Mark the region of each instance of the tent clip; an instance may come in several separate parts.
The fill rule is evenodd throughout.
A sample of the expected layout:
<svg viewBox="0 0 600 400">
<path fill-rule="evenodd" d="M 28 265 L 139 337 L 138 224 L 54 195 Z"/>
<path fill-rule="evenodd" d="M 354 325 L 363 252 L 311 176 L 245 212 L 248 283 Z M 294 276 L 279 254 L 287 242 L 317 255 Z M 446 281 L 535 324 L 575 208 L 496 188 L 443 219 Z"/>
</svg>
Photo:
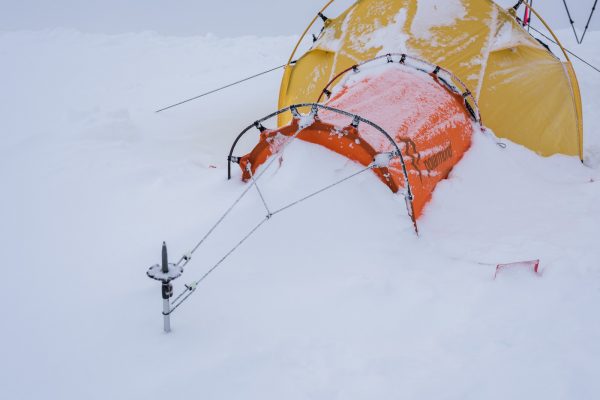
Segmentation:
<svg viewBox="0 0 600 400">
<path fill-rule="evenodd" d="M 260 121 L 255 121 L 254 124 L 255 127 L 261 132 L 265 131 L 266 129 L 261 123 Z"/>
<path fill-rule="evenodd" d="M 518 0 L 518 1 L 512 8 L 515 12 L 518 11 L 519 7 L 522 5 L 523 1 L 524 0 Z"/>
<path fill-rule="evenodd" d="M 318 107 L 314 103 L 311 107 L 310 115 L 314 118 L 318 118 Z"/>
<path fill-rule="evenodd" d="M 395 158 L 399 156 L 399 154 L 395 149 L 394 151 L 386 152 L 379 153 L 375 155 L 371 164 L 372 168 L 385 168 L 389 167 L 391 161 Z"/>
<path fill-rule="evenodd" d="M 298 110 L 295 106 L 291 106 L 290 109 L 290 111 L 294 118 L 298 119 L 301 118 L 301 115 Z"/>
</svg>

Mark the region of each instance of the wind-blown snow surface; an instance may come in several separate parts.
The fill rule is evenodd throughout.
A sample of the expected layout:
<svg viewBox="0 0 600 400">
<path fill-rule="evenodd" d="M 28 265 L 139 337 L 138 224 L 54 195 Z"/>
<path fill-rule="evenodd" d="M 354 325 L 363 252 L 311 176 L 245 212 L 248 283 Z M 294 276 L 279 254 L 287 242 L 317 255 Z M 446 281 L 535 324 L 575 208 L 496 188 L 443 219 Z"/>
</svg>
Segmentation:
<svg viewBox="0 0 600 400">
<path fill-rule="evenodd" d="M 154 109 L 283 62 L 295 38 L 167 38 L 148 33 L 116 36 L 86 35 L 71 31 L 5 33 L 0 35 L 0 133 L 1 228 L 4 318 L 0 335 L 0 395 L 6 399 L 148 399 L 171 398 L 350 399 L 399 398 L 442 399 L 590 399 L 599 395 L 600 275 L 600 133 L 598 129 L 600 75 L 576 63 L 584 94 L 587 167 L 570 157 L 542 158 L 511 142 L 504 151 L 490 139 L 476 134 L 472 149 L 437 190 L 420 223 L 420 238 L 414 235 L 402 201 L 370 174 L 363 175 L 275 216 L 222 265 L 173 316 L 173 333 L 162 333 L 160 286 L 145 276 L 146 268 L 159 261 L 161 240 L 166 240 L 173 260 L 191 248 L 245 186 L 237 178 L 227 183 L 224 157 L 233 138 L 247 124 L 275 109 L 279 75 L 274 74 L 157 115 Z M 274 165 L 260 182 L 272 209 L 357 170 L 356 166 L 328 151 L 297 141 L 287 148 L 281 168 Z M 265 214 L 254 190 L 195 255 L 175 289 L 199 277 Z M 506 270 L 494 281 L 494 263 L 540 258 L 543 275 Z M 591 32 L 582 46 L 569 45 L 598 66 L 600 34 Z"/>
</svg>

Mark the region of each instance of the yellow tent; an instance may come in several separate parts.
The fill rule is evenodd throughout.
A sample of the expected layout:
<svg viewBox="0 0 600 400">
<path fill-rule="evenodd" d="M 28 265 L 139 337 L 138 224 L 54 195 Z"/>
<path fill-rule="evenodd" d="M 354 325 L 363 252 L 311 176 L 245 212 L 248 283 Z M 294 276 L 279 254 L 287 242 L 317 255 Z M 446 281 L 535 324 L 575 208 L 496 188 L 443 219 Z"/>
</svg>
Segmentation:
<svg viewBox="0 0 600 400">
<path fill-rule="evenodd" d="M 329 81 L 341 71 L 375 56 L 392 52 L 405 52 L 446 68 L 456 74 L 473 93 L 478 101 L 484 124 L 493 130 L 497 136 L 507 138 L 546 156 L 558 153 L 583 157 L 581 97 L 574 71 L 566 53 L 564 63 L 521 27 L 514 13 L 503 9 L 490 0 L 359 0 L 337 17 L 326 20 L 316 42 L 295 64 L 288 63 L 282 81 L 279 100 L 280 108 L 296 103 L 316 101 Z M 281 114 L 279 124 L 286 124 L 290 116 Z"/>
</svg>

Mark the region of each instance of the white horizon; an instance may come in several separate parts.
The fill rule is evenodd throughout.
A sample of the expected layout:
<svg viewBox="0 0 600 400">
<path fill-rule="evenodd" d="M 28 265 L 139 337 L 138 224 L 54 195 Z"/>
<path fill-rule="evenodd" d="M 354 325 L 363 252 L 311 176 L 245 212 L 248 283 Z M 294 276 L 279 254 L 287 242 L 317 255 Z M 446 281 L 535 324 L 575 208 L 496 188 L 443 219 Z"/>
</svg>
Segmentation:
<svg viewBox="0 0 600 400">
<path fill-rule="evenodd" d="M 219 2 L 211 5 L 195 0 L 180 0 L 176 2 L 170 2 L 158 0 L 94 0 L 85 2 L 73 0 L 56 0 L 52 2 L 37 0 L 25 0 L 18 2 L 5 2 L 0 18 L 0 31 L 29 30 L 42 30 L 62 28 L 73 29 L 88 33 L 106 33 L 110 34 L 152 31 L 166 35 L 185 36 L 202 35 L 211 33 L 220 37 L 234 37 L 247 35 L 266 36 L 292 35 L 301 33 L 308 22 L 326 1 L 318 0 L 298 2 L 275 0 L 255 0 L 251 2 L 235 1 Z M 553 29 L 559 30 L 570 27 L 563 3 L 559 0 L 534 1 L 534 6 L 545 18 Z M 590 13 L 594 0 L 567 1 L 578 32 L 582 32 Z M 328 11 L 329 15 L 337 15 L 354 1 L 342 1 L 335 2 Z M 600 30 L 600 16 L 594 14 L 590 24 L 590 30 Z M 498 0 L 497 3 L 504 7 L 508 7 L 514 4 L 516 0 Z"/>
</svg>

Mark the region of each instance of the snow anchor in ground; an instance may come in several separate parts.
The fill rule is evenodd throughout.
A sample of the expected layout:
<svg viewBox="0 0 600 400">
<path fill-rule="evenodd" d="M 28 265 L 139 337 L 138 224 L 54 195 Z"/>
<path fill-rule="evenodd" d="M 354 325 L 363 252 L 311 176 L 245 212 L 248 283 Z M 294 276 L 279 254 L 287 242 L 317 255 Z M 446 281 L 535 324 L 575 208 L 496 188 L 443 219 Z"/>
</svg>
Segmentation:
<svg viewBox="0 0 600 400">
<path fill-rule="evenodd" d="M 170 324 L 170 299 L 173 294 L 173 287 L 171 282 L 183 274 L 183 267 L 177 264 L 168 263 L 168 256 L 166 243 L 163 242 L 162 247 L 161 264 L 156 264 L 150 267 L 147 272 L 147 276 L 155 280 L 161 281 L 161 294 L 163 301 L 163 316 L 164 332 L 170 332 L 171 329 Z"/>
</svg>

